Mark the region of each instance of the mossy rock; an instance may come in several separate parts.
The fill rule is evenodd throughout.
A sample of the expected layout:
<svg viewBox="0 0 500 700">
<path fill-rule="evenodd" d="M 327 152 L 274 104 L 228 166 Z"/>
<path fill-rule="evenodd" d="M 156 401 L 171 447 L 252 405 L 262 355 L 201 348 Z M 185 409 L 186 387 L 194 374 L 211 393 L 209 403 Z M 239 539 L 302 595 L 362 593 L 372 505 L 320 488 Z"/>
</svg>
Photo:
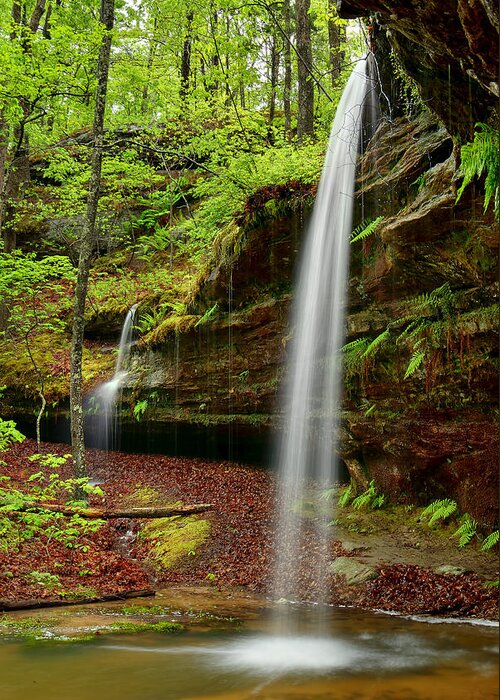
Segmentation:
<svg viewBox="0 0 500 700">
<path fill-rule="evenodd" d="M 146 524 L 140 533 L 140 539 L 150 542 L 151 546 L 148 557 L 155 566 L 161 570 L 167 570 L 171 568 L 182 558 L 186 556 L 195 556 L 198 548 L 204 543 L 210 533 L 210 524 L 208 520 L 201 519 L 196 516 L 185 517 L 179 516 L 157 519 Z"/>
</svg>

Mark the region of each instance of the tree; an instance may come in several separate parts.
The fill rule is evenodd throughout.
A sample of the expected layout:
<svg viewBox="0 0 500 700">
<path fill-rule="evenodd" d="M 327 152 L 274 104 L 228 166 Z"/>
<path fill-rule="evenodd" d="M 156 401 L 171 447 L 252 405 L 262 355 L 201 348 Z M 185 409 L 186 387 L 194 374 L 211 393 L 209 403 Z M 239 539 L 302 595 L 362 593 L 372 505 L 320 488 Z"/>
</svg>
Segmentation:
<svg viewBox="0 0 500 700">
<path fill-rule="evenodd" d="M 298 100 L 297 123 L 297 134 L 299 141 L 314 134 L 314 83 L 312 79 L 312 52 L 311 39 L 310 0 L 296 0 L 296 18 L 298 69 Z"/>
<path fill-rule="evenodd" d="M 103 36 L 98 60 L 96 97 L 93 130 L 94 143 L 92 153 L 91 172 L 85 221 L 80 243 L 80 250 L 76 285 L 71 350 L 70 396 L 71 438 L 76 477 L 86 476 L 82 390 L 82 362 L 84 327 L 84 316 L 91 260 L 95 238 L 97 210 L 99 201 L 103 146 L 104 122 L 112 40 L 111 34 L 114 24 L 114 0 L 101 0 L 100 13 L 100 20 L 106 31 Z"/>
</svg>

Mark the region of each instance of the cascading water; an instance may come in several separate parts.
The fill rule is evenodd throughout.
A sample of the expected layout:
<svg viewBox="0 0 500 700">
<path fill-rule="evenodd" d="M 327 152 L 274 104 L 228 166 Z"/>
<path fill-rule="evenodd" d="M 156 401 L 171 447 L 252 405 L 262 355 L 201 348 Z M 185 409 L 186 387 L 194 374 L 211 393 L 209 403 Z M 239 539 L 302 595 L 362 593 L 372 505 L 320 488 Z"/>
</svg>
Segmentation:
<svg viewBox="0 0 500 700">
<path fill-rule="evenodd" d="M 303 551 L 307 551 L 310 581 L 314 583 L 316 600 L 325 602 L 327 595 L 328 544 L 329 536 L 327 522 L 321 516 L 315 515 L 315 534 L 306 533 L 304 519 L 298 511 L 312 480 L 318 488 L 324 488 L 336 480 L 335 454 L 337 441 L 341 372 L 339 353 L 344 337 L 344 314 L 349 256 L 349 240 L 352 227 L 355 172 L 366 96 L 373 85 L 367 71 L 368 59 L 358 62 L 346 86 L 338 106 L 329 141 L 327 153 L 302 258 L 292 324 L 294 336 L 288 370 L 284 427 L 278 454 L 280 485 L 277 508 L 279 519 L 276 542 L 277 560 L 273 590 L 273 598 L 296 602 L 302 598 L 299 569 Z M 288 610 L 277 617 L 276 633 L 290 634 L 296 631 L 293 613 Z"/>
<path fill-rule="evenodd" d="M 98 386 L 93 395 L 100 419 L 98 430 L 98 445 L 103 449 L 108 450 L 117 448 L 118 422 L 117 405 L 123 383 L 128 374 L 127 368 L 132 344 L 132 337 L 137 303 L 128 310 L 121 332 L 114 374 L 110 380 Z"/>
</svg>

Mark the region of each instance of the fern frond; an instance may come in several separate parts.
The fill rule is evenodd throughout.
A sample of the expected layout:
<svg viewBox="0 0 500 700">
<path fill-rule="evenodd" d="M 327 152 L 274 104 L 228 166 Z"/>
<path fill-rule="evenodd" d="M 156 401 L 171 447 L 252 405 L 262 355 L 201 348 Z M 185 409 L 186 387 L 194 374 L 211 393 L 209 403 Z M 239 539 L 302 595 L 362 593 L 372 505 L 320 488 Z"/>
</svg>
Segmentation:
<svg viewBox="0 0 500 700">
<path fill-rule="evenodd" d="M 444 520 L 451 516 L 457 509 L 457 503 L 450 499 L 444 499 L 431 502 L 422 512 L 420 515 L 420 520 L 424 519 L 430 516 L 429 527 L 439 520 Z"/>
<path fill-rule="evenodd" d="M 388 338 L 390 334 L 390 329 L 388 328 L 380 334 L 374 339 L 370 342 L 360 357 L 364 359 L 374 354 L 381 344 L 383 344 Z"/>
<path fill-rule="evenodd" d="M 460 199 L 466 187 L 471 183 L 474 178 L 479 178 L 484 172 L 486 173 L 485 184 L 484 211 L 486 211 L 493 196 L 495 215 L 498 219 L 500 208 L 499 186 L 500 182 L 500 157 L 499 153 L 500 141 L 498 131 L 483 123 L 477 123 L 473 141 L 462 146 L 461 151 L 461 163 L 459 171 L 459 175 L 463 177 L 462 183 L 457 193 L 456 202 Z"/>
<path fill-rule="evenodd" d="M 382 507 L 385 501 L 385 496 L 382 494 L 378 494 L 377 491 L 374 480 L 370 480 L 368 489 L 358 496 L 352 501 L 352 506 L 356 509 L 360 509 L 364 507 L 369 507 L 372 509 L 377 509 Z"/>
<path fill-rule="evenodd" d="M 206 311 L 194 325 L 194 329 L 205 323 L 215 314 L 218 309 L 218 303 L 216 302 L 211 308 Z"/>
<path fill-rule="evenodd" d="M 494 547 L 499 542 L 500 536 L 499 530 L 495 530 L 486 537 L 482 544 L 481 549 L 483 551 L 488 551 Z"/>
<path fill-rule="evenodd" d="M 351 235 L 350 243 L 352 244 L 358 241 L 363 240 L 367 238 L 375 232 L 380 224 L 384 217 L 382 216 L 378 216 L 373 220 L 368 222 L 364 221 L 359 226 L 355 228 Z"/>
<path fill-rule="evenodd" d="M 354 495 L 354 489 L 351 483 L 348 487 L 343 490 L 337 501 L 338 505 L 342 507 L 346 507 L 352 499 Z"/>
<path fill-rule="evenodd" d="M 413 353 L 413 354 L 404 376 L 404 379 L 406 379 L 415 373 L 425 359 L 425 353 L 421 351 L 417 351 Z"/>
<path fill-rule="evenodd" d="M 370 338 L 363 337 L 344 345 L 341 350 L 343 354 L 343 364 L 346 375 L 360 367 L 363 363 L 363 354 L 370 343 Z"/>
<path fill-rule="evenodd" d="M 461 524 L 453 534 L 452 536 L 459 538 L 458 546 L 461 548 L 467 545 L 472 540 L 476 533 L 477 527 L 477 522 L 467 513 L 461 518 Z"/>
</svg>

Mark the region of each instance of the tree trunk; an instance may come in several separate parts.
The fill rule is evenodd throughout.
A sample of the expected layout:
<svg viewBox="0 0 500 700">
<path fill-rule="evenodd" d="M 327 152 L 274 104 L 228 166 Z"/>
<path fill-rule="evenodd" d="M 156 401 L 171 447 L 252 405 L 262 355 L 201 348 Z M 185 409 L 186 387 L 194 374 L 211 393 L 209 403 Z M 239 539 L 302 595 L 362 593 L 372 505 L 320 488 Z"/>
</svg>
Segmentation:
<svg viewBox="0 0 500 700">
<path fill-rule="evenodd" d="M 180 93 L 181 101 L 185 99 L 189 91 L 189 87 L 191 67 L 192 28 L 194 14 L 191 10 L 186 17 L 186 29 L 183 47 L 181 65 L 181 76 Z"/>
<path fill-rule="evenodd" d="M 291 94 L 292 67 L 291 60 L 291 49 L 289 41 L 291 37 L 291 15 L 290 0 L 284 0 L 283 5 L 283 11 L 284 31 L 288 40 L 284 41 L 284 81 L 283 98 L 284 120 L 284 126 L 285 138 L 289 140 L 291 135 L 291 102 L 290 98 Z"/>
<path fill-rule="evenodd" d="M 331 84 L 334 89 L 337 87 L 341 72 L 341 68 L 344 57 L 344 53 L 341 49 L 341 44 L 345 39 L 345 27 L 339 24 L 336 9 L 336 4 L 333 0 L 329 0 L 328 7 L 328 33 L 329 55 L 331 70 Z"/>
<path fill-rule="evenodd" d="M 181 506 L 147 507 L 131 508 L 124 510 L 108 510 L 101 508 L 81 508 L 65 505 L 46 503 L 40 503 L 34 501 L 26 504 L 25 508 L 26 510 L 34 508 L 45 511 L 57 513 L 70 517 L 74 515 L 78 515 L 85 519 L 116 519 L 120 518 L 133 519 L 152 519 L 196 514 L 213 509 L 213 504 L 200 504 Z M 16 512 L 23 512 L 22 508 L 9 514 L 10 517 L 15 517 Z"/>
<path fill-rule="evenodd" d="M 299 142 L 307 136 L 313 136 L 314 132 L 314 83 L 311 76 L 312 58 L 311 35 L 311 25 L 309 13 L 310 0 L 296 0 L 296 11 L 297 37 L 296 41 L 298 57 L 298 110 L 297 133 Z"/>
<path fill-rule="evenodd" d="M 157 17 L 154 18 L 152 37 L 151 35 L 146 70 L 146 81 L 143 88 L 141 104 L 141 114 L 146 115 L 148 106 L 149 86 L 151 76 L 152 68 L 154 61 L 157 44 L 156 38 L 157 22 Z"/>
<path fill-rule="evenodd" d="M 124 591 L 114 594 L 106 594 L 99 596 L 75 599 L 48 598 L 20 600 L 0 600 L 0 612 L 19 610 L 36 609 L 99 603 L 111 601 L 116 601 L 133 598 L 151 597 L 155 595 L 154 589 L 139 589 L 141 590 Z"/>
<path fill-rule="evenodd" d="M 82 395 L 82 361 L 84 326 L 84 314 L 92 250 L 95 240 L 95 227 L 99 197 L 103 144 L 104 119 L 112 37 L 111 32 L 114 22 L 114 0 L 101 0 L 100 19 L 107 30 L 103 38 L 99 54 L 97 75 L 96 101 L 93 127 L 94 143 L 92 153 L 91 172 L 85 220 L 81 238 L 77 280 L 76 286 L 71 349 L 70 394 L 71 439 L 76 477 L 86 476 Z"/>
<path fill-rule="evenodd" d="M 270 77 L 271 89 L 269 107 L 269 126 L 272 127 L 275 115 L 276 103 L 277 87 L 279 71 L 280 55 L 278 48 L 278 41 L 276 31 L 273 32 L 271 51 L 271 66 Z"/>
</svg>

